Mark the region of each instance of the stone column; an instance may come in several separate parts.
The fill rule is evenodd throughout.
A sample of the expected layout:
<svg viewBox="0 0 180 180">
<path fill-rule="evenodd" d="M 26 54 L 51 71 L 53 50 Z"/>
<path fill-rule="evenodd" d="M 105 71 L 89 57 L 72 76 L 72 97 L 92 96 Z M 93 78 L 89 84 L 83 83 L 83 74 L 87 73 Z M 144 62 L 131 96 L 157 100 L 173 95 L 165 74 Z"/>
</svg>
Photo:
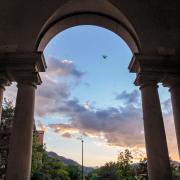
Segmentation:
<svg viewBox="0 0 180 180">
<path fill-rule="evenodd" d="M 169 159 L 167 144 L 162 114 L 158 92 L 157 87 L 157 83 L 162 82 L 167 79 L 167 75 L 170 71 L 175 75 L 179 74 L 180 65 L 179 58 L 175 56 L 167 56 L 167 57 L 159 55 L 154 55 L 135 53 L 129 65 L 129 71 L 136 74 L 135 85 L 141 87 L 142 101 L 143 115 L 144 123 L 144 127 L 146 146 L 148 165 L 148 174 L 150 180 L 171 180 L 172 178 Z"/>
<path fill-rule="evenodd" d="M 179 157 L 180 155 L 180 84 L 175 85 L 171 86 L 170 90 L 171 98 L 173 112 L 174 118 L 175 129 L 176 131 L 177 142 L 179 153 Z"/>
<path fill-rule="evenodd" d="M 34 123 L 34 110 L 35 94 L 35 90 L 36 88 L 33 83 L 18 83 L 18 91 L 17 95 L 15 111 L 15 115 L 13 123 L 13 128 L 11 136 L 9 152 L 7 171 L 7 180 L 29 180 L 30 178 L 31 163 L 32 145 L 33 121 Z"/>
<path fill-rule="evenodd" d="M 146 144 L 146 148 L 148 164 L 148 175 L 150 180 L 170 180 L 172 179 L 170 166 L 168 152 L 166 139 L 164 127 L 162 114 L 161 110 L 159 97 L 156 83 L 148 83 L 150 84 L 145 84 L 141 86 L 142 102 L 143 113 L 144 125 L 145 138 Z"/>
<path fill-rule="evenodd" d="M 40 85 L 42 82 L 40 77 L 39 72 L 45 72 L 46 67 L 47 67 L 45 62 L 44 57 L 42 52 L 9 52 L 5 53 L 0 53 L 0 72 L 6 72 L 3 78 L 7 78 L 9 82 L 18 82 L 18 90 L 16 102 L 15 113 L 11 135 L 9 149 L 8 161 L 7 170 L 7 180 L 29 180 L 30 178 L 31 163 L 32 139 L 33 128 L 34 116 L 34 109 L 35 93 L 36 85 Z"/>
</svg>

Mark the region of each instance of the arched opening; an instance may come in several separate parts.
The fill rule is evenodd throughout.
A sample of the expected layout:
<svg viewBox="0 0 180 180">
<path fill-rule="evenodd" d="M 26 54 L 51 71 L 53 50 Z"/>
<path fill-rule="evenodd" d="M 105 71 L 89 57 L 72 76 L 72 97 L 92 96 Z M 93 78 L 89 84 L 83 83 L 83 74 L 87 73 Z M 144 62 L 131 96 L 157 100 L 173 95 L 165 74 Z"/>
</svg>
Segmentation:
<svg viewBox="0 0 180 180">
<path fill-rule="evenodd" d="M 127 146 L 124 144 L 125 147 L 131 147 L 131 149 L 136 157 L 138 161 L 141 155 L 141 159 L 145 154 L 144 153 L 144 144 L 143 140 L 138 137 L 143 137 L 144 135 L 143 127 L 142 126 L 142 122 L 139 124 L 135 122 L 129 122 L 134 128 L 134 130 L 136 126 L 138 132 L 138 136 L 134 135 L 133 137 L 137 138 L 136 139 L 135 143 L 139 140 L 138 144 L 136 144 L 137 146 L 130 144 Z M 139 52 L 138 47 L 140 45 L 134 46 L 136 40 L 134 41 L 130 38 L 126 38 L 129 37 L 133 34 L 128 34 L 127 32 L 123 32 L 124 29 L 120 29 L 120 31 L 114 30 L 114 28 L 106 26 L 98 22 L 96 25 L 103 27 L 105 27 L 110 30 L 114 32 L 125 40 L 129 46 L 131 50 L 131 52 L 136 53 L 134 52 Z M 66 18 L 67 22 L 65 21 L 63 28 L 59 25 L 56 24 L 57 26 L 54 30 L 50 28 L 51 29 L 46 35 L 48 36 L 45 36 L 46 38 L 42 40 L 39 46 L 40 49 L 48 43 L 45 41 L 49 41 L 51 38 L 52 33 L 56 34 L 59 30 L 60 27 L 63 31 L 65 29 L 69 26 L 66 25 L 69 23 L 74 27 L 73 22 L 74 24 L 74 19 L 72 19 L 72 25 L 67 19 L 70 17 Z M 66 124 L 65 126 L 57 123 L 58 124 L 51 124 L 51 128 L 56 132 L 61 132 L 63 128 L 65 129 L 64 134 L 59 133 L 62 135 L 69 137 L 71 136 L 69 132 L 69 131 L 73 131 L 72 127 Z M 112 138 L 115 138 L 112 134 L 108 137 L 104 137 L 105 134 L 102 130 L 99 135 L 96 136 L 100 136 L 105 139 L 106 139 L 109 144 L 110 142 L 110 147 L 116 146 L 121 146 L 122 144 L 118 142 L 117 144 L 114 143 L 108 140 Z M 125 97 L 127 98 L 134 94 L 134 96 L 138 96 L 138 94 L 136 94 L 136 91 L 128 92 L 125 91 L 121 93 L 120 92 L 119 97 L 123 99 L 123 96 L 127 96 Z M 129 103 L 128 105 L 130 104 L 135 107 L 133 107 L 136 112 L 137 109 L 138 113 L 136 114 L 141 114 L 142 110 L 138 101 L 136 101 L 137 104 L 133 104 Z M 171 147 L 172 147 L 170 141 L 169 143 L 170 151 L 170 155 L 172 152 L 172 157 L 176 158 L 177 156 L 176 154 L 174 157 L 174 152 Z M 82 21 L 83 17 L 80 21 L 77 17 L 75 18 L 78 23 L 78 25 L 80 25 L 84 24 L 83 19 Z M 84 104 L 89 107 L 91 104 L 87 100 Z M 170 136 L 174 136 L 174 129 L 172 130 L 171 128 L 172 135 Z M 142 121 L 142 116 L 140 115 L 138 120 Z M 81 134 L 85 134 L 88 136 L 89 134 L 82 131 Z M 95 23 L 91 19 L 89 24 Z M 80 129 L 75 129 L 74 131 L 76 131 L 75 134 L 78 130 L 80 133 Z M 90 15 L 84 15 L 85 19 Z M 77 103 L 78 106 L 79 101 L 77 101 L 72 103 Z M 126 137 L 126 140 L 132 138 L 130 137 Z M 92 151 L 93 153 L 97 153 L 99 151 Z M 106 110 L 103 110 L 103 113 L 106 113 L 107 108 Z M 125 107 L 130 109 L 127 110 L 131 111 L 130 107 Z M 125 106 L 128 104 L 121 104 L 122 106 L 125 105 Z M 162 101 L 162 105 L 166 104 Z M 118 109 L 114 108 L 116 109 L 111 109 L 115 111 Z M 105 102 L 102 99 L 103 103 Z M 125 115 L 128 116 L 128 113 Z M 95 14 L 94 19 L 96 16 Z M 133 134 L 128 133 L 131 135 Z M 127 68 L 127 67 L 128 66 L 124 67 Z M 129 62 L 130 58 L 128 61 Z M 120 134 L 115 134 L 118 135 Z M 168 139 L 169 141 L 169 136 Z M 117 140 L 116 138 L 115 141 Z M 100 153 L 101 149 L 99 152 Z"/>
<path fill-rule="evenodd" d="M 38 91 L 37 101 L 39 125 L 42 129 L 48 129 L 46 137 L 47 147 L 49 151 L 54 151 L 59 154 L 74 159 L 80 163 L 81 158 L 80 141 L 76 139 L 82 136 L 84 137 L 85 149 L 85 166 L 99 166 L 111 161 L 116 161 L 118 152 L 126 148 L 130 148 L 134 155 L 139 156 L 144 150 L 144 140 L 141 110 L 140 97 L 137 87 L 133 86 L 134 75 L 128 73 L 128 64 L 133 54 L 125 42 L 116 34 L 106 29 L 96 26 L 89 26 L 83 25 L 70 28 L 56 35 L 48 44 L 44 51 L 45 58 L 47 62 L 47 72 L 42 76 L 43 84 L 39 87 Z"/>
</svg>

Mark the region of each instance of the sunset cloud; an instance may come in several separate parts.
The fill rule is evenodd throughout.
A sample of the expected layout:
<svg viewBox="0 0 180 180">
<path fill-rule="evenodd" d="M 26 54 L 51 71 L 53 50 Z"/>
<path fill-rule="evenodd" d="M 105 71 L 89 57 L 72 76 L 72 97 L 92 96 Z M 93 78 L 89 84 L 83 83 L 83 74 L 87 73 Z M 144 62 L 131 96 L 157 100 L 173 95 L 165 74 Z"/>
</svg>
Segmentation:
<svg viewBox="0 0 180 180">
<path fill-rule="evenodd" d="M 56 132 L 69 130 L 68 132 L 73 134 L 73 132 L 78 132 L 82 134 L 85 134 L 89 136 L 97 136 L 102 137 L 102 133 L 108 144 L 112 145 L 123 146 L 137 146 L 141 147 L 144 146 L 144 140 L 142 132 L 143 130 L 142 117 L 141 112 L 141 108 L 131 104 L 127 105 L 117 108 L 111 107 L 107 109 L 101 109 L 95 110 L 89 109 L 84 107 L 84 105 L 80 105 L 79 101 L 76 99 L 72 100 L 67 100 L 53 108 L 53 112 L 56 112 L 64 114 L 69 117 L 70 121 L 69 125 L 57 124 L 49 124 L 49 127 L 53 129 Z M 134 94 L 134 91 L 129 95 Z"/>
</svg>

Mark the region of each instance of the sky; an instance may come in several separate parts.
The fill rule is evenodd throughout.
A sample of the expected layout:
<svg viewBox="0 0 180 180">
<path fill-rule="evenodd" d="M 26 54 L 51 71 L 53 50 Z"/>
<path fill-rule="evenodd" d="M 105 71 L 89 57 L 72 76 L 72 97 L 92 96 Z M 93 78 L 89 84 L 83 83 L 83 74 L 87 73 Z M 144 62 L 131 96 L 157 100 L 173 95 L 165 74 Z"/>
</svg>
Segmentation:
<svg viewBox="0 0 180 180">
<path fill-rule="evenodd" d="M 48 67 L 46 73 L 40 73 L 42 78 L 43 84 L 37 88 L 36 96 L 35 117 L 37 128 L 45 131 L 44 141 L 48 151 L 53 151 L 60 155 L 70 158 L 80 163 L 81 161 L 81 138 L 84 138 L 84 165 L 93 167 L 102 165 L 106 162 L 112 161 L 116 161 L 118 153 L 127 148 L 130 149 L 136 161 L 145 156 L 145 148 L 143 124 L 140 91 L 133 83 L 136 75 L 128 72 L 128 65 L 132 56 L 131 51 L 125 42 L 117 35 L 106 29 L 95 26 L 77 26 L 68 29 L 58 34 L 49 42 L 44 51 L 45 59 Z M 160 86 L 159 90 L 168 144 L 170 158 L 178 160 L 178 155 L 171 105 L 168 89 Z M 15 102 L 16 93 L 17 89 L 14 83 L 5 93 L 5 97 Z"/>
</svg>

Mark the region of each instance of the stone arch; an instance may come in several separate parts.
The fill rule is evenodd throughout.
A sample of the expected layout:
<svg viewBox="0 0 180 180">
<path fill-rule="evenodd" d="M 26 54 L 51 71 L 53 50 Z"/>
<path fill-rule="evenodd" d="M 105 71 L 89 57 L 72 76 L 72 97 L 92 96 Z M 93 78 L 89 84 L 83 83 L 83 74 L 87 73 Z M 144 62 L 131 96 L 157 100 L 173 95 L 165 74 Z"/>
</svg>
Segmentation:
<svg viewBox="0 0 180 180">
<path fill-rule="evenodd" d="M 41 29 L 35 44 L 35 50 L 43 51 L 46 46 L 51 39 L 57 34 L 68 28 L 80 25 L 94 25 L 102 27 L 112 31 L 121 37 L 127 44 L 133 53 L 139 53 L 141 48 L 140 41 L 136 32 L 135 29 L 127 18 L 114 6 L 108 1 L 101 2 L 96 4 L 94 0 L 88 0 L 85 4 L 81 5 L 77 3 L 73 5 L 71 1 L 60 8 L 56 10 L 50 18 L 46 22 Z M 82 4 L 81 0 L 78 2 Z M 69 7 L 74 7 L 70 9 Z M 94 5 L 97 4 L 97 7 Z M 100 0 L 96 1 L 97 2 Z"/>
</svg>

